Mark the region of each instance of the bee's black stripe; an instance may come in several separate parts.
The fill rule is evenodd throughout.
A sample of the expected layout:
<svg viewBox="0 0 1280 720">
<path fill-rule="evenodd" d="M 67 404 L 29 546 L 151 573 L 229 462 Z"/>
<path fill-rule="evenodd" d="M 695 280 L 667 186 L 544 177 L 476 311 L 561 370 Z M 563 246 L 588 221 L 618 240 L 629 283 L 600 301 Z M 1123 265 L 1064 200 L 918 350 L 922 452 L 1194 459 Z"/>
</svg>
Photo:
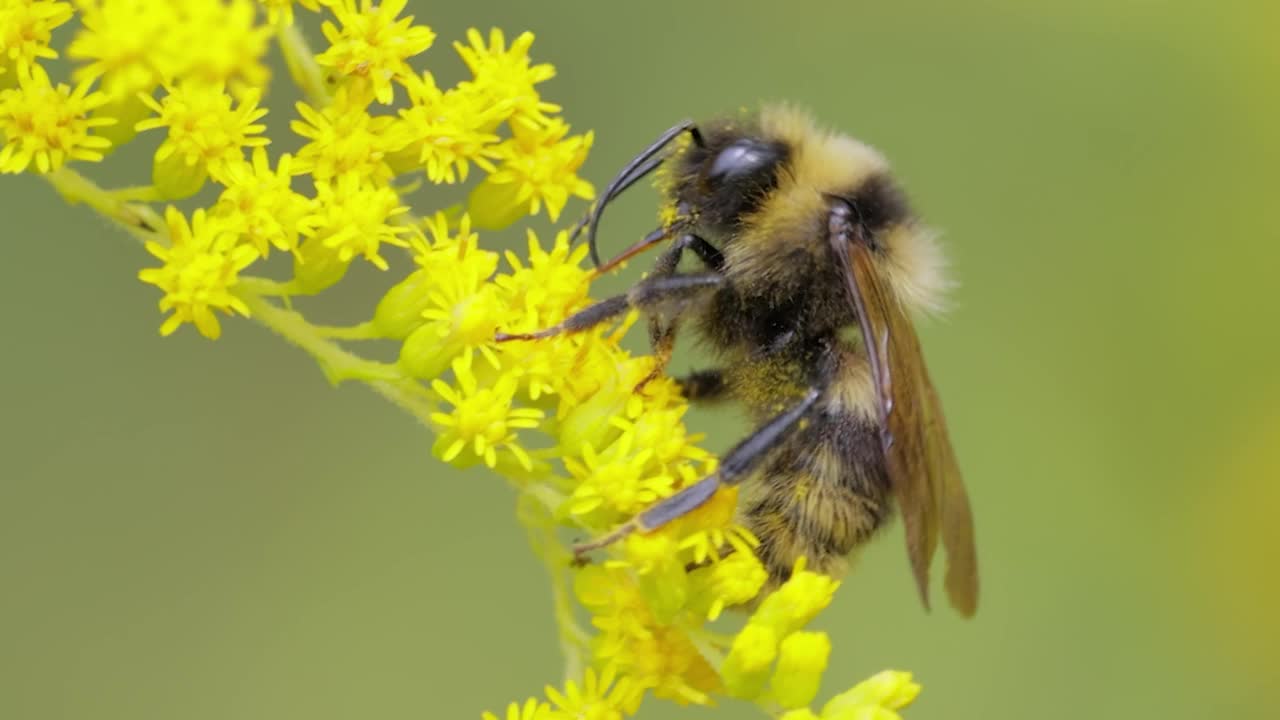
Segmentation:
<svg viewBox="0 0 1280 720">
<path fill-rule="evenodd" d="M 907 220 L 911 217 L 911 211 L 905 195 L 887 174 L 880 173 L 868 177 L 851 193 L 844 198 L 854 207 L 856 219 L 862 226 L 873 233 L 878 232 Z"/>
</svg>

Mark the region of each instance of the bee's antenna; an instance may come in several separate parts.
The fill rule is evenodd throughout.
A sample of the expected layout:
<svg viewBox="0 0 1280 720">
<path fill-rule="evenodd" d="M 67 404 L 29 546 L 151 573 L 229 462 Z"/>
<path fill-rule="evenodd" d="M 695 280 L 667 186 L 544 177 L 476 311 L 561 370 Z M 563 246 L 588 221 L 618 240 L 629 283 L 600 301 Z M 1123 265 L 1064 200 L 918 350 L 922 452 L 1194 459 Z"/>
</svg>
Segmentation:
<svg viewBox="0 0 1280 720">
<path fill-rule="evenodd" d="M 692 121 L 686 120 L 665 131 L 659 138 L 629 162 L 623 168 L 605 190 L 600 199 L 590 212 L 574 229 L 571 238 L 576 238 L 584 225 L 589 225 L 588 236 L 589 252 L 594 263 L 598 268 L 601 264 L 596 238 L 601 215 L 606 205 L 621 193 L 661 164 L 664 159 L 656 156 L 671 142 L 682 133 L 689 131 L 695 144 L 701 147 L 705 144 L 702 136 Z"/>
</svg>

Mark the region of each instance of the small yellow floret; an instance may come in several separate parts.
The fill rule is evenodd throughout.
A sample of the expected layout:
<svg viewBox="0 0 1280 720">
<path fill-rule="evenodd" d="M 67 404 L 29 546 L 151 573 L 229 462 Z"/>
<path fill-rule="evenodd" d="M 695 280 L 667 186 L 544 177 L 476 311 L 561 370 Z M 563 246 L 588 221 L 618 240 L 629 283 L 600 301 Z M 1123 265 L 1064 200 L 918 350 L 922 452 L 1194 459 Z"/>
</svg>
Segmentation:
<svg viewBox="0 0 1280 720">
<path fill-rule="evenodd" d="M 28 72 L 37 59 L 52 59 L 59 56 L 50 46 L 52 30 L 68 21 L 74 15 L 70 3 L 47 0 L 4 0 L 0 5 L 0 76 L 15 71 L 20 75 Z M 12 79 L 0 77 L 0 87 L 14 83 Z"/>
<path fill-rule="evenodd" d="M 549 114 L 557 113 L 562 109 L 558 105 L 543 101 L 534 86 L 555 76 L 555 67 L 546 63 L 530 66 L 529 50 L 534 40 L 533 32 L 525 32 L 519 35 L 507 49 L 504 33 L 496 27 L 490 30 L 488 44 L 477 29 L 472 28 L 467 31 L 468 46 L 456 41 L 454 47 L 471 71 L 476 91 L 497 101 L 503 100 L 510 116 L 516 122 L 543 124 L 550 122 Z"/>
<path fill-rule="evenodd" d="M 785 708 L 798 708 L 807 706 L 817 696 L 823 673 L 827 666 L 831 650 L 830 636 L 822 632 L 796 632 L 786 637 L 780 644 L 778 663 L 772 679 L 771 690 L 773 699 Z"/>
<path fill-rule="evenodd" d="M 869 712 L 868 708 L 886 711 L 895 711 L 910 705 L 920 693 L 922 687 L 913 680 L 912 674 L 908 672 L 886 670 L 860 683 L 833 698 L 822 708 L 822 720 L 860 720 L 866 717 L 887 720 L 897 720 L 897 712 Z"/>
<path fill-rule="evenodd" d="M 386 270 L 389 266 L 379 252 L 383 244 L 407 247 L 409 243 L 400 236 L 409 230 L 393 222 L 396 217 L 408 211 L 407 207 L 402 205 L 400 196 L 390 187 L 365 184 L 359 176 L 345 175 L 328 182 L 317 182 L 317 196 L 314 213 L 306 218 L 306 226 L 302 231 L 307 237 L 306 243 L 316 243 L 335 253 L 338 262 L 347 263 L 359 254 L 378 269 Z"/>
<path fill-rule="evenodd" d="M 429 48 L 435 40 L 435 34 L 429 27 L 413 25 L 413 17 L 396 18 L 406 5 L 406 0 L 359 0 L 340 0 L 329 5 L 341 26 L 326 20 L 321 28 L 332 46 L 315 58 L 319 65 L 332 68 L 344 77 L 369 83 L 377 100 L 385 105 L 391 103 L 394 96 L 393 79 L 414 74 L 405 61 Z"/>
<path fill-rule="evenodd" d="M 569 126 L 558 118 L 543 126 L 512 125 L 513 137 L 498 147 L 498 156 L 502 161 L 501 165 L 473 190 L 469 202 L 472 215 L 480 227 L 504 227 L 523 215 L 537 215 L 545 205 L 548 216 L 555 222 L 571 196 L 589 200 L 594 198 L 594 186 L 578 176 L 577 171 L 585 159 L 593 141 L 593 133 L 568 137 Z"/>
<path fill-rule="evenodd" d="M 469 359 L 464 357 L 453 362 L 455 387 L 437 379 L 432 382 L 432 389 L 454 407 L 451 413 L 433 413 L 430 419 L 441 429 L 432 451 L 445 462 L 459 461 L 464 466 L 479 459 L 492 469 L 498 462 L 497 450 L 507 450 L 526 469 L 532 466 L 529 456 L 517 440 L 516 430 L 537 427 L 544 413 L 537 409 L 512 407 L 517 383 L 512 376 L 501 376 L 493 387 L 481 387 L 470 366 Z"/>
<path fill-rule="evenodd" d="M 430 182 L 450 184 L 467 180 L 472 162 L 487 172 L 495 169 L 490 159 L 498 155 L 499 136 L 494 132 L 506 113 L 504 105 L 462 87 L 440 90 L 430 72 L 408 77 L 405 84 L 410 96 L 411 105 L 399 112 L 399 127 L 408 144 L 394 164 L 397 170 L 405 171 L 415 166 L 423 167 Z"/>
<path fill-rule="evenodd" d="M 298 151 L 293 169 L 298 173 L 308 173 L 323 181 L 342 175 L 354 175 L 373 182 L 386 182 L 394 175 L 387 161 L 388 155 L 403 148 L 408 140 L 395 124 L 395 118 L 388 116 L 373 117 L 366 110 L 367 100 L 351 89 L 343 88 L 337 92 L 329 105 L 319 110 L 304 102 L 298 102 L 295 107 L 302 119 L 290 122 L 291 130 L 309 141 Z"/>
<path fill-rule="evenodd" d="M 185 166 L 203 168 L 217 181 L 225 184 L 229 178 L 228 169 L 244 162 L 244 148 L 268 145 L 269 140 L 261 135 L 267 127 L 257 121 L 267 114 L 267 109 L 258 107 L 259 92 L 250 90 L 237 105 L 221 84 L 184 83 L 171 88 L 160 102 L 146 95 L 141 99 L 160 116 L 139 122 L 136 127 L 139 131 L 156 128 L 167 128 L 169 134 L 156 152 L 156 168 L 165 167 L 168 158 L 180 159 Z M 167 179 L 158 176 L 155 183 L 162 186 Z"/>
<path fill-rule="evenodd" d="M 292 157 L 286 154 L 279 158 L 276 168 L 272 170 L 266 149 L 259 146 L 253 150 L 252 161 L 228 167 L 226 171 L 226 190 L 221 194 L 214 211 L 263 256 L 267 256 L 271 247 L 288 252 L 297 251 L 300 232 L 307 227 L 306 219 L 311 212 L 313 201 L 292 190 Z"/>
<path fill-rule="evenodd" d="M 229 232 L 202 210 L 196 210 L 189 225 L 180 211 L 170 205 L 165 217 L 171 244 L 167 246 L 154 242 L 147 242 L 146 249 L 165 264 L 161 267 L 144 269 L 138 275 L 142 281 L 156 286 L 166 293 L 159 303 L 161 312 L 173 311 L 160 328 L 161 334 L 168 336 L 184 323 L 193 323 L 204 337 L 215 339 L 220 336 L 220 324 L 213 310 L 248 315 L 250 310 L 231 291 L 238 281 L 238 273 L 253 262 L 259 256 L 252 247 L 239 243 L 234 233 Z"/>
<path fill-rule="evenodd" d="M 52 85 L 46 72 L 39 65 L 31 65 L 28 72 L 20 74 L 18 87 L 0 92 L 0 135 L 5 143 L 0 150 L 0 173 L 16 173 L 24 171 L 33 163 L 41 173 L 60 168 L 69 160 L 97 161 L 103 159 L 102 151 L 110 145 L 109 141 L 89 134 L 93 128 L 114 123 L 111 118 L 92 118 L 88 115 L 107 100 L 101 92 L 90 92 L 88 83 L 82 83 L 74 89 L 65 84 Z"/>
<path fill-rule="evenodd" d="M 573 680 L 566 681 L 564 693 L 551 686 L 545 687 L 545 692 L 554 707 L 549 720 L 620 720 L 636 711 L 642 696 L 642 691 L 628 678 L 618 678 L 615 666 L 609 666 L 603 673 L 597 674 L 594 669 L 588 668 L 581 686 Z"/>
</svg>

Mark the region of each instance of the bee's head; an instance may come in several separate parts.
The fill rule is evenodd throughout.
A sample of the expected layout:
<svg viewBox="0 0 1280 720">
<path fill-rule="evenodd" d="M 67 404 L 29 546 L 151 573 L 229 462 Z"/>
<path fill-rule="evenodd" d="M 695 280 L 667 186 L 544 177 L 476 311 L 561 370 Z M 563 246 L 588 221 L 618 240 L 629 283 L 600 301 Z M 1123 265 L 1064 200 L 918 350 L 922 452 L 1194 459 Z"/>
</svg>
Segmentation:
<svg viewBox="0 0 1280 720">
<path fill-rule="evenodd" d="M 702 143 L 691 142 L 672 159 L 670 171 L 669 198 L 678 207 L 687 208 L 690 217 L 708 231 L 718 234 L 726 233 L 739 224 L 743 218 L 757 209 L 778 183 L 781 171 L 788 159 L 789 149 L 785 143 L 762 136 L 756 127 L 713 127 L 706 133 Z"/>
<path fill-rule="evenodd" d="M 660 183 L 672 211 L 668 225 L 696 224 L 712 234 L 722 234 L 731 230 L 747 215 L 756 210 L 778 183 L 781 171 L 789 159 L 790 149 L 786 142 L 766 137 L 754 121 L 727 121 L 709 126 L 703 131 L 687 120 L 671 128 L 625 166 L 604 191 L 593 209 L 573 231 L 573 237 L 587 227 L 593 261 L 600 266 L 595 240 L 600 217 L 605 207 L 626 189 L 658 168 L 662 168 Z M 651 243 L 646 239 L 623 254 L 627 257 Z M 686 133 L 688 137 L 673 152 L 666 148 Z M 651 238 L 666 237 L 661 229 L 651 234 Z M 621 255 L 607 266 L 611 266 L 621 260 Z"/>
</svg>

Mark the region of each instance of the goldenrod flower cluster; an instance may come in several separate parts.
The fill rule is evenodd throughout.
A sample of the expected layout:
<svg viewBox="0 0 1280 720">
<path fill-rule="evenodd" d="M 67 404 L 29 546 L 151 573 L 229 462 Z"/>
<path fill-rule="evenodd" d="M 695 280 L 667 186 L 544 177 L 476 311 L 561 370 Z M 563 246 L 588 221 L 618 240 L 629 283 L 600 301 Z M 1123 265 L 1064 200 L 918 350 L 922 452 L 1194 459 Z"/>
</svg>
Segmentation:
<svg viewBox="0 0 1280 720">
<path fill-rule="evenodd" d="M 446 88 L 419 61 L 436 43 L 436 33 L 407 14 L 402 0 L 0 0 L 0 172 L 40 174 L 69 201 L 85 203 L 139 239 L 156 261 L 138 276 L 159 291 L 162 335 L 189 324 L 211 340 L 221 334 L 220 314 L 249 317 L 315 357 L 330 379 L 363 381 L 434 431 L 433 454 L 454 466 L 484 465 L 507 479 L 518 492 L 517 514 L 552 576 L 568 681 L 505 711 L 507 720 L 631 717 L 646 696 L 705 706 L 724 696 L 746 699 L 789 719 L 894 718 L 920 689 L 903 673 L 882 673 L 811 710 L 832 646 L 828 635 L 804 628 L 830 601 L 838 583 L 798 566 L 788 581 L 760 600 L 767 576 L 753 551 L 759 540 L 735 523 L 736 489 L 723 489 L 697 511 L 655 532 L 632 535 L 589 565 L 575 565 L 564 537 L 601 534 L 715 469 L 716 461 L 683 424 L 688 407 L 674 382 L 662 377 L 637 391 L 655 359 L 629 355 L 618 343 L 636 317 L 615 326 L 537 341 L 496 343 L 496 332 L 525 333 L 549 327 L 587 305 L 592 274 L 566 232 L 542 239 L 529 230 L 524 254 L 484 249 L 478 234 L 542 213 L 557 222 L 571 199 L 592 200 L 594 188 L 577 174 L 594 140 L 591 133 L 576 134 L 540 88 L 556 71 L 529 58 L 534 35 L 471 31 L 452 47 L 471 76 Z M 317 325 L 294 307 L 306 296 L 331 291 L 357 261 L 388 272 L 390 286 L 364 323 L 348 327 Z M 107 190 L 71 168 L 73 162 L 96 162 L 135 137 L 156 144 L 150 186 Z M 300 147 L 294 154 L 274 153 L 266 123 L 267 55 L 275 46 L 304 95 L 288 123 Z M 405 198 L 420 185 L 469 184 L 466 204 L 417 214 Z M 320 27 L 326 46 L 313 52 L 297 24 L 299 10 L 325 14 Z M 378 363 L 355 352 L 361 342 L 397 344 L 398 360 Z M 755 607 L 743 626 L 728 632 L 709 627 L 733 607 Z M 53 82 L 44 63 L 61 55 L 73 61 L 72 83 Z M 275 252 L 291 259 L 288 277 L 266 277 L 263 262 Z M 60 29 L 78 13 L 78 30 Z"/>
</svg>

